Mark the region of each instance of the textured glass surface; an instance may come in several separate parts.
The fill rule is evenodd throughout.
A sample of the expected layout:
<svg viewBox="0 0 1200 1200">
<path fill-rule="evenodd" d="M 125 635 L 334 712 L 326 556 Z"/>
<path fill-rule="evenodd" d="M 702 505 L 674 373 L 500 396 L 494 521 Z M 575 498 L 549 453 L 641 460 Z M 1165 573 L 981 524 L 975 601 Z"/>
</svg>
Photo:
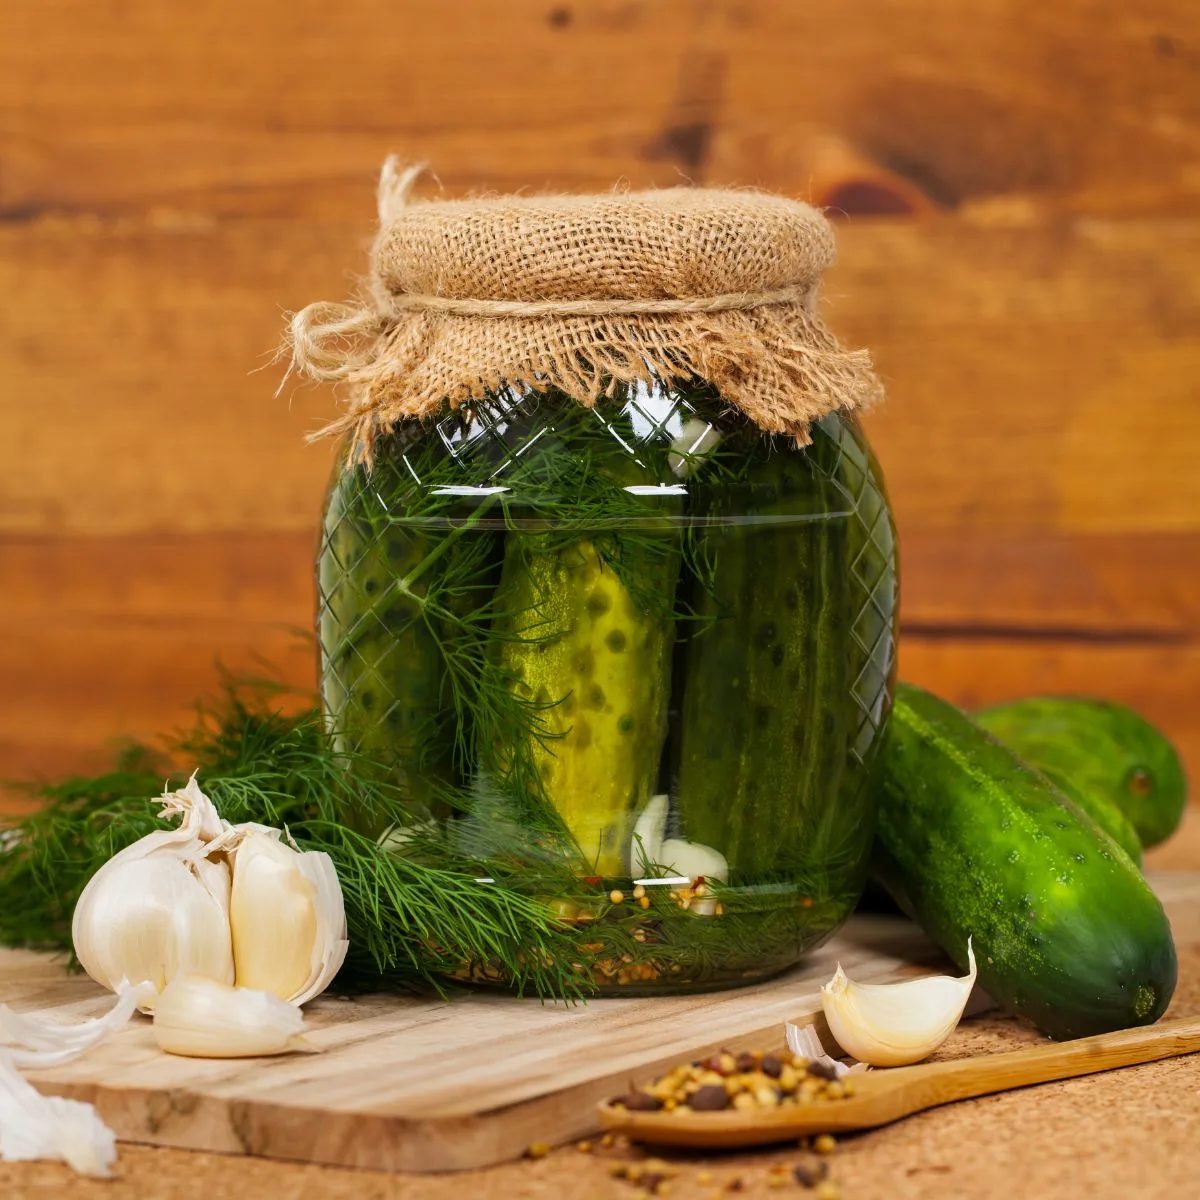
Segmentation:
<svg viewBox="0 0 1200 1200">
<path fill-rule="evenodd" d="M 323 704 L 336 737 L 386 763 L 418 809 L 482 862 L 500 861 L 605 947 L 586 969 L 602 990 L 684 990 L 733 985 L 779 971 L 835 930 L 858 900 L 874 821 L 873 770 L 890 707 L 897 598 L 895 533 L 879 470 L 858 424 L 836 414 L 818 423 L 811 448 L 763 436 L 705 388 L 617 388 L 592 411 L 560 398 L 501 394 L 425 428 L 413 427 L 380 442 L 373 470 L 347 469 L 335 477 L 327 505 L 317 574 Z"/>
</svg>

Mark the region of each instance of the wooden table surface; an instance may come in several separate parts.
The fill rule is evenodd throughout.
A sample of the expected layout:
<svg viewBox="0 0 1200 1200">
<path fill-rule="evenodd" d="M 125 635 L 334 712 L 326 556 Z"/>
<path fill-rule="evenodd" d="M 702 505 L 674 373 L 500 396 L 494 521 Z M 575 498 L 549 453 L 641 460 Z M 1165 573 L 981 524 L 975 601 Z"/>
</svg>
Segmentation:
<svg viewBox="0 0 1200 1200">
<path fill-rule="evenodd" d="M 1200 1156 L 1196 1135 L 1200 1116 L 1200 1054 L 971 1101 L 920 1114 L 888 1128 L 843 1139 L 831 1163 L 844 1200 L 967 1198 L 975 1200 L 1176 1200 L 1194 1194 Z M 515 1163 L 483 1171 L 438 1176 L 394 1175 L 123 1145 L 115 1182 L 76 1181 L 64 1167 L 48 1164 L 0 1164 L 0 1194 L 15 1200 L 34 1200 L 68 1189 L 75 1200 L 190 1200 L 327 1197 L 331 1200 L 517 1200 L 635 1200 L 636 1189 L 608 1174 L 615 1164 L 644 1161 L 645 1153 L 621 1144 L 587 1155 L 567 1146 L 540 1160 Z M 773 1187 L 772 1167 L 792 1165 L 802 1157 L 795 1149 L 718 1155 L 684 1154 L 667 1156 L 677 1174 L 665 1196 L 698 1200 L 806 1195 L 798 1186 Z M 964 1022 L 938 1057 L 993 1052 L 1038 1042 L 1038 1035 L 1014 1018 L 991 1014 Z M 1150 854 L 1150 866 L 1166 868 L 1200 868 L 1200 814 L 1194 814 L 1174 843 Z M 1180 984 L 1168 1016 L 1200 1017 L 1200 946 L 1182 951 Z M 733 1178 L 743 1181 L 741 1192 L 721 1190 Z"/>
</svg>

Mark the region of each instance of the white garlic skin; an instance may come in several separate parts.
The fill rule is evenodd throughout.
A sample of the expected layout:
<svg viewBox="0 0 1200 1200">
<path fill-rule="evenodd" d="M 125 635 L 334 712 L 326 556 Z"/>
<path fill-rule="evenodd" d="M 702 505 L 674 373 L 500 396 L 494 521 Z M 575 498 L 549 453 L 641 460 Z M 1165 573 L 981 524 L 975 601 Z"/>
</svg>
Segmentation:
<svg viewBox="0 0 1200 1200">
<path fill-rule="evenodd" d="M 198 975 L 173 979 L 159 996 L 154 1013 L 153 1034 L 159 1047 L 169 1053 L 188 1057 L 225 1058 L 270 1056 L 312 1048 L 303 1038 L 304 1017 L 299 1007 L 266 992 L 228 986 Z"/>
<path fill-rule="evenodd" d="M 822 1006 L 832 1034 L 845 1053 L 871 1066 L 888 1067 L 908 1065 L 924 1060 L 944 1043 L 959 1022 L 977 976 L 974 952 L 968 940 L 969 975 L 959 978 L 940 976 L 916 979 L 893 984 L 857 984 L 847 977 L 839 964 L 832 980 L 821 989 Z"/>
<path fill-rule="evenodd" d="M 266 992 L 301 1005 L 324 991 L 343 963 L 348 947 L 343 895 L 330 857 L 322 852 L 300 852 L 282 843 L 278 830 L 259 828 L 248 832 L 234 850 L 230 913 L 236 985 Z"/>
</svg>

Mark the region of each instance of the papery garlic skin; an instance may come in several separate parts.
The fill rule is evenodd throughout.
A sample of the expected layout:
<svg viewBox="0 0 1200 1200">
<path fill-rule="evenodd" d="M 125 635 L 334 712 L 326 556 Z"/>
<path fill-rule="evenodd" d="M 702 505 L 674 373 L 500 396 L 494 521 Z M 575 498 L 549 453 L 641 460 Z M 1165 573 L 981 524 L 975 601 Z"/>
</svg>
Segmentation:
<svg viewBox="0 0 1200 1200">
<path fill-rule="evenodd" d="M 193 776 L 185 788 L 162 797 L 164 811 L 184 815 L 178 828 L 154 831 L 118 853 L 92 876 L 78 900 L 72 919 L 72 941 L 81 965 L 93 980 L 116 993 L 126 986 L 153 985 L 143 991 L 142 1011 L 152 1011 L 154 995 L 179 973 L 194 973 L 233 983 L 233 955 L 229 928 L 230 874 L 227 864 L 207 858 L 210 842 L 228 831 L 209 800 L 200 790 Z"/>
<path fill-rule="evenodd" d="M 847 977 L 839 964 L 832 980 L 821 989 L 822 1006 L 833 1037 L 847 1054 L 873 1066 L 886 1067 L 907 1065 L 921 1061 L 941 1046 L 958 1024 L 977 977 L 975 955 L 968 940 L 969 975 L 959 978 L 940 976 L 916 979 L 893 984 L 857 984 Z"/>
<path fill-rule="evenodd" d="M 153 1031 L 156 1042 L 165 1052 L 189 1057 L 228 1058 L 268 1056 L 313 1048 L 301 1037 L 305 1019 L 300 1008 L 267 992 L 224 985 L 210 979 L 192 976 L 173 979 L 162 992 L 155 1007 Z"/>
<path fill-rule="evenodd" d="M 233 851 L 233 876 L 230 907 L 235 982 L 240 986 L 266 992 L 300 1005 L 322 993 L 340 969 L 348 948 L 346 920 L 342 893 L 331 858 L 322 852 L 300 852 L 282 843 L 279 831 L 260 826 L 247 832 Z"/>
<path fill-rule="evenodd" d="M 848 1065 L 834 1058 L 827 1053 L 814 1027 L 810 1024 L 802 1026 L 792 1022 L 786 1022 L 785 1036 L 788 1049 L 794 1055 L 818 1063 L 834 1072 L 838 1079 L 865 1072 L 869 1069 L 867 1063 L 859 1062 L 852 1065 Z"/>
<path fill-rule="evenodd" d="M 0 1160 L 13 1162 L 51 1159 L 63 1161 L 79 1174 L 101 1178 L 109 1178 L 116 1156 L 115 1137 L 90 1103 L 41 1094 L 19 1075 L 4 1055 L 0 1055 Z"/>
</svg>

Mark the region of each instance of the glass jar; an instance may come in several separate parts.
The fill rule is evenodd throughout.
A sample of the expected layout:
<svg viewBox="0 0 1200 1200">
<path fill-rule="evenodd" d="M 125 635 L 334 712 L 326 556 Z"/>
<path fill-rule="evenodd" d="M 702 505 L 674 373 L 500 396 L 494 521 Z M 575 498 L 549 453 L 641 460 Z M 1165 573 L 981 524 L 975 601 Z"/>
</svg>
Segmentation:
<svg viewBox="0 0 1200 1200">
<path fill-rule="evenodd" d="M 813 426 L 810 447 L 763 434 L 705 385 L 618 385 L 592 410 L 558 394 L 502 392 L 428 424 L 411 423 L 377 442 L 373 467 L 348 467 L 335 475 L 325 511 L 318 569 L 322 695 L 334 739 L 387 765 L 418 816 L 491 878 L 501 876 L 545 900 L 579 933 L 579 967 L 602 993 L 670 992 L 734 986 L 779 973 L 832 933 L 851 912 L 863 885 L 874 822 L 873 771 L 890 710 L 897 602 L 895 533 L 879 468 L 856 419 L 834 413 Z M 467 977 L 504 983 L 486 964 L 469 964 Z"/>
</svg>

